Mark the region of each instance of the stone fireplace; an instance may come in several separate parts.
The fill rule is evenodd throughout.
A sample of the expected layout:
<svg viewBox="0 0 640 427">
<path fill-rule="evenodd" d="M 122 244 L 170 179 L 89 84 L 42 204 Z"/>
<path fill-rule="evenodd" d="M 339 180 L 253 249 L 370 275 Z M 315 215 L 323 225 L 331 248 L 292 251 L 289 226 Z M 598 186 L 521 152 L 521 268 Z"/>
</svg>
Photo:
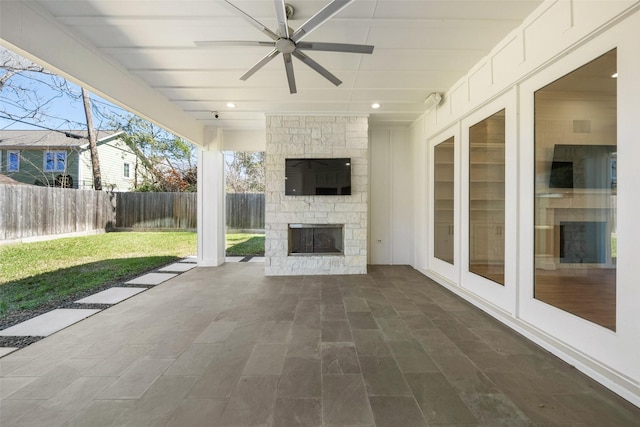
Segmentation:
<svg viewBox="0 0 640 427">
<path fill-rule="evenodd" d="M 368 190 L 368 116 L 333 116 L 267 115 L 266 120 L 266 147 L 265 272 L 266 276 L 283 275 L 366 274 L 367 268 Z M 351 158 L 351 195 L 315 195 L 295 196 L 285 195 L 285 162 L 286 158 Z"/>
</svg>

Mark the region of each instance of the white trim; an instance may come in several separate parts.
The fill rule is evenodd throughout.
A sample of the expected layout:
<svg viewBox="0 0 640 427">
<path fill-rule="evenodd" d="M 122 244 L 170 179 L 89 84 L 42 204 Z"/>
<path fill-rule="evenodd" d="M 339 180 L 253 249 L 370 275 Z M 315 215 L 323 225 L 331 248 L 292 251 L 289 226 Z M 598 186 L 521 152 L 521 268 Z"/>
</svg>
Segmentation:
<svg viewBox="0 0 640 427">
<path fill-rule="evenodd" d="M 6 153 L 6 172 L 8 173 L 15 172 L 19 172 L 20 170 L 20 164 L 21 154 L 20 150 L 7 150 Z M 12 168 L 11 170 L 11 160 L 10 158 L 12 154 L 17 154 L 17 169 L 13 170 Z M 1 156 L 0 159 L 1 161 Z"/>
<path fill-rule="evenodd" d="M 64 172 L 68 170 L 68 152 L 64 150 L 44 150 L 43 153 L 43 173 L 49 173 Z M 50 170 L 47 167 L 47 154 L 50 153 L 54 154 L 54 168 Z M 58 166 L 58 154 L 64 154 L 64 166 L 62 170 Z"/>
</svg>

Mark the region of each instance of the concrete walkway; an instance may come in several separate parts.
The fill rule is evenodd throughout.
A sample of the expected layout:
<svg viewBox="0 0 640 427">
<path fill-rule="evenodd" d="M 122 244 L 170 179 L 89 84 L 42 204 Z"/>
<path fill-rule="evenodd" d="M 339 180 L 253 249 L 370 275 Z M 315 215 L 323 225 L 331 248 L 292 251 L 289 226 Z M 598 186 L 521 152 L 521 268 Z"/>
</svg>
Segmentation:
<svg viewBox="0 0 640 427">
<path fill-rule="evenodd" d="M 407 267 L 371 267 L 367 276 L 264 277 L 262 263 L 230 263 L 218 268 L 194 268 L 138 294 L 27 347 L 0 358 L 0 426 L 250 426 L 346 426 L 505 425 L 638 426 L 640 410 Z"/>
</svg>

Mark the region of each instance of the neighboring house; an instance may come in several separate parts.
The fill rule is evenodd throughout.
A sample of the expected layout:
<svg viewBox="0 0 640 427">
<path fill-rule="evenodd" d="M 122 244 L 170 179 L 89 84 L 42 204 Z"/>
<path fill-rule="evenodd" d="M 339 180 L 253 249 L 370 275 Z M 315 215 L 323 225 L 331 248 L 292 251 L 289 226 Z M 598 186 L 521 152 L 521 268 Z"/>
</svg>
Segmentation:
<svg viewBox="0 0 640 427">
<path fill-rule="evenodd" d="M 0 130 L 0 173 L 20 182 L 30 184 L 81 189 L 93 189 L 93 180 L 90 151 L 86 131 L 71 131 L 63 132 L 43 130 Z M 139 160 L 120 138 L 124 132 L 104 131 L 97 131 L 97 144 L 102 180 L 103 189 L 115 191 L 127 191 L 134 187 L 135 183 L 140 181 Z"/>
</svg>

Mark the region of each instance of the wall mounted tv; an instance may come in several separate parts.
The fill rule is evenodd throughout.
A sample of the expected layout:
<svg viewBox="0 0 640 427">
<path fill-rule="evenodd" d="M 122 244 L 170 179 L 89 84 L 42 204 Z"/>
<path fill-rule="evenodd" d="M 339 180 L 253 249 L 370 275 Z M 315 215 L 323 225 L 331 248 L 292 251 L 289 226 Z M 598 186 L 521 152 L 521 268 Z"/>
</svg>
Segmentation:
<svg viewBox="0 0 640 427">
<path fill-rule="evenodd" d="M 556 144 L 554 149 L 549 181 L 549 188 L 601 189 L 615 189 L 617 184 L 616 169 L 616 153 L 617 147 L 613 145 L 572 145 Z"/>
<path fill-rule="evenodd" d="M 292 158 L 285 160 L 285 195 L 297 196 L 306 195 L 351 195 L 351 158 Z"/>
</svg>

